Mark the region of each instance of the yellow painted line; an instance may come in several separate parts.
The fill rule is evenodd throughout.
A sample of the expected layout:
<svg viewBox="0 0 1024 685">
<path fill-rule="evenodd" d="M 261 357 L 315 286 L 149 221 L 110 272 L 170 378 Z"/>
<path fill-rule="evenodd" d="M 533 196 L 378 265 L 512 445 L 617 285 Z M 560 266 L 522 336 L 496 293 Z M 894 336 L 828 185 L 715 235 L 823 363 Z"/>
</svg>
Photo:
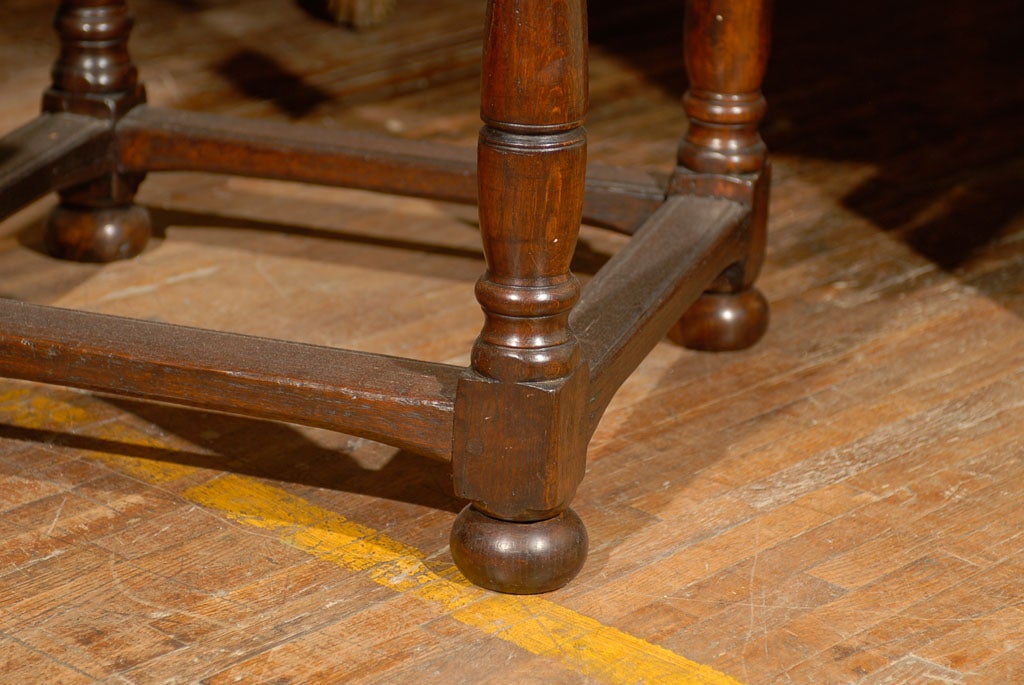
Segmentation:
<svg viewBox="0 0 1024 685">
<path fill-rule="evenodd" d="M 726 675 L 540 597 L 519 597 L 489 593 L 467 583 L 453 566 L 431 569 L 423 552 L 280 489 L 239 475 L 225 475 L 185 491 L 184 497 L 246 525 L 279 532 L 282 542 L 353 571 L 365 572 L 377 584 L 436 603 L 458 621 L 516 645 L 532 653 L 554 659 L 577 672 L 612 683 L 680 683 L 714 685 L 738 685 L 735 680 Z"/>
<path fill-rule="evenodd" d="M 65 431 L 71 426 L 95 423 L 98 418 L 97 414 L 78 404 L 41 393 L 38 389 L 26 385 L 6 389 L 0 393 L 0 420 L 24 428 L 40 430 Z M 196 468 L 166 461 L 121 455 L 98 451 L 86 451 L 86 456 L 103 462 L 132 477 L 154 484 L 165 484 L 178 480 L 195 472 Z M 118 421 L 99 422 L 89 430 L 90 437 L 138 446 L 159 449 L 175 449 L 159 439 Z M 84 394 L 77 397 L 85 404 L 98 401 Z"/>
<path fill-rule="evenodd" d="M 286 491 L 245 476 L 227 474 L 186 490 L 183 497 L 247 526 L 276 532 L 281 542 L 354 572 L 364 573 L 374 582 L 397 592 L 408 593 L 440 607 L 455 620 L 513 644 L 533 654 L 550 658 L 581 674 L 612 684 L 633 683 L 708 685 L 739 685 L 738 681 L 722 673 L 540 597 L 502 595 L 484 591 L 468 583 L 453 565 L 427 563 L 425 553 Z M 0 393 L 0 416 L 24 427 L 53 429 L 56 422 L 87 423 L 95 420 L 88 410 L 23 387 Z M 89 454 L 145 482 L 163 484 L 194 472 L 194 468 L 131 457 L 94 453 Z M 97 426 L 100 437 L 167 449 L 174 449 L 130 427 L 104 423 Z"/>
</svg>

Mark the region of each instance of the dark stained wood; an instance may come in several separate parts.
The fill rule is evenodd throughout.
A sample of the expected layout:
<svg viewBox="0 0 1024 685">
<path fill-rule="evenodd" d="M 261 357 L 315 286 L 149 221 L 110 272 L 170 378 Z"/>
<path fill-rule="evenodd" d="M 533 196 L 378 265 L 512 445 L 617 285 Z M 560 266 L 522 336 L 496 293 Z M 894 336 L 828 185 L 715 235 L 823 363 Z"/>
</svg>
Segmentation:
<svg viewBox="0 0 1024 685">
<path fill-rule="evenodd" d="M 323 183 L 468 203 L 476 203 L 476 171 L 473 149 L 431 142 L 403 140 L 385 136 L 258 120 L 250 121 L 201 113 L 179 112 L 142 107 L 128 115 L 118 126 L 119 158 L 124 168 L 138 172 L 187 170 L 266 177 L 297 181 Z"/>
<path fill-rule="evenodd" d="M 43 111 L 83 114 L 112 122 L 145 100 L 145 92 L 138 80 L 137 70 L 128 53 L 127 44 L 134 20 L 124 0 L 62 0 L 55 20 L 61 51 L 52 71 L 53 81 L 43 98 Z M 104 262 L 133 257 L 141 252 L 150 237 L 151 227 L 148 211 L 131 203 L 143 176 L 113 170 L 76 185 L 61 183 L 61 204 L 50 217 L 45 244 L 52 255 L 67 259 Z M 112 149 L 103 157 L 112 158 Z"/>
<path fill-rule="evenodd" d="M 675 196 L 670 199 L 635 238 L 614 256 L 587 285 L 579 304 L 572 313 L 571 322 L 590 367 L 589 425 L 592 432 L 618 388 L 685 310 L 698 298 L 706 283 L 741 254 L 743 245 L 736 237 L 749 212 L 739 203 L 721 199 Z M 648 258 L 653 252 L 658 255 L 656 259 Z"/>
<path fill-rule="evenodd" d="M 52 70 L 52 85 L 44 97 L 44 110 L 52 112 L 68 111 L 105 118 L 116 118 L 145 100 L 145 93 L 138 79 L 138 72 L 129 55 L 127 45 L 134 20 L 124 0 L 62 0 L 58 8 L 55 26 L 60 39 L 60 54 Z"/>
<path fill-rule="evenodd" d="M 766 71 L 770 40 L 771 2 L 760 0 L 690 0 L 687 5 L 685 54 L 689 85 L 684 104 L 690 123 L 679 151 L 679 163 L 691 170 L 708 173 L 733 174 L 751 173 L 760 170 L 765 163 L 766 151 L 758 127 L 767 105 L 760 88 Z"/>
<path fill-rule="evenodd" d="M 728 197 L 743 201 L 751 208 L 746 253 L 726 269 L 678 323 L 673 340 L 702 351 L 733 351 L 756 344 L 768 327 L 768 301 L 759 293 L 750 291 L 763 263 L 766 241 L 770 174 L 765 145 L 758 129 L 767 104 L 760 88 L 767 68 L 771 31 L 771 0 L 693 0 L 687 3 L 685 18 L 685 53 L 689 87 L 683 100 L 689 124 L 679 148 L 677 169 L 670 185 L 673 190 Z M 744 317 L 732 317 L 733 312 L 744 312 Z"/>
<path fill-rule="evenodd" d="M 342 130 L 188 112 L 137 107 L 117 125 L 119 163 L 128 172 L 201 171 L 335 185 L 472 204 L 477 202 L 476 152 L 471 148 L 436 142 L 412 140 Z M 628 233 L 635 231 L 665 199 L 664 182 L 642 171 L 597 164 L 589 166 L 583 217 L 587 223 Z"/>
<path fill-rule="evenodd" d="M 670 338 L 691 349 L 703 351 L 737 351 L 750 347 L 759 341 L 767 330 L 769 319 L 769 305 L 763 294 L 755 288 L 749 288 L 733 293 L 707 292 L 702 294 L 670 331 Z"/>
<path fill-rule="evenodd" d="M 474 291 L 485 318 L 466 372 L 404 361 L 191 330 L 16 306 L 7 310 L 19 322 L 6 333 L 8 375 L 344 430 L 440 458 L 451 457 L 455 492 L 473 508 L 456 521 L 451 542 L 467 575 L 490 589 L 516 593 L 548 592 L 570 580 L 587 556 L 586 534 L 578 516 L 564 514 L 586 471 L 587 442 L 614 391 L 718 272 L 746 257 L 732 245 L 761 249 L 764 241 L 736 205 L 685 201 L 686 183 L 671 181 L 676 200 L 659 213 L 663 195 L 633 175 L 602 171 L 591 195 L 597 223 L 650 235 L 619 254 L 607 276 L 597 275 L 594 304 L 569 318 L 580 297 L 581 285 L 570 269 L 585 211 L 587 184 L 588 29 L 586 4 L 580 0 L 489 2 L 485 16 L 479 136 L 475 166 L 457 148 L 258 123 L 238 124 L 202 115 L 178 115 L 149 110 L 126 45 L 133 21 L 124 0 L 67 0 L 58 6 L 56 24 L 61 47 L 44 110 L 90 114 L 116 130 L 104 158 L 118 162 L 86 182 L 60 187 L 60 205 L 50 214 L 44 243 L 52 255 L 82 261 L 111 261 L 136 256 L 152 233 L 150 213 L 132 202 L 144 172 L 158 170 L 204 171 L 335 184 L 443 200 L 477 203 L 485 266 Z M 710 15 L 723 8 L 695 4 L 690 13 L 688 52 L 696 83 L 717 86 L 710 110 L 690 113 L 717 131 L 725 126 L 728 149 L 756 136 L 760 110 L 742 106 L 744 128 L 718 117 L 718 100 L 756 89 L 765 71 L 762 45 L 750 59 L 734 55 L 755 30 L 767 41 L 762 15 L 729 17 L 724 33 L 709 30 Z M 768 317 L 751 320 L 750 331 L 727 335 L 702 324 L 707 308 L 696 307 L 694 327 L 718 349 L 759 338 Z M 726 174 L 758 172 L 744 152 L 734 168 L 691 168 L 707 180 L 695 194 L 736 186 Z M 701 137 L 699 121 L 683 143 L 682 164 L 687 146 L 712 150 L 718 138 Z M 527 545 L 505 545 L 500 530 L 527 524 Z M 684 237 L 662 236 L 670 222 L 686 227 Z M 553 548 L 549 556 L 532 553 L 538 544 Z M 588 346 L 582 345 L 572 327 L 587 332 Z M 729 73 L 704 79 L 720 66 Z M 389 378 L 405 362 L 410 368 Z"/>
<path fill-rule="evenodd" d="M 557 516 L 534 522 L 511 524 L 484 514 L 471 505 L 460 512 L 453 527 L 451 546 L 453 559 L 469 580 L 480 586 L 502 592 L 517 594 L 533 594 L 551 591 L 563 586 L 578 574 L 586 558 L 588 540 L 585 525 L 571 508 L 563 509 Z"/>
<path fill-rule="evenodd" d="M 80 183 L 95 177 L 109 168 L 111 163 L 107 152 L 111 144 L 112 135 L 108 125 L 91 117 L 64 113 L 43 116 L 6 135 L 0 153 L 0 218 L 5 218 L 46 194 L 69 184 Z"/>
<path fill-rule="evenodd" d="M 450 435 L 456 383 L 463 370 L 456 367 L 142 321 L 84 313 L 0 300 L 0 360 L 0 371 L 7 376 L 231 412 L 328 428 L 387 442 L 439 459 L 450 458 Z"/>
<path fill-rule="evenodd" d="M 141 253 L 149 239 L 151 231 L 151 219 L 147 209 L 131 203 L 112 206 L 83 206 L 76 203 L 64 202 L 50 214 L 47 227 L 46 244 L 49 253 L 63 259 L 92 262 L 107 262 L 134 257 Z M 79 186 L 70 191 L 81 199 L 83 192 L 91 196 L 95 194 L 96 184 L 89 183 L 85 186 Z M 105 188 L 100 194 L 105 195 L 108 181 L 124 188 L 124 182 L 120 176 L 111 176 L 99 184 Z"/>
<path fill-rule="evenodd" d="M 580 518 L 564 513 L 584 474 L 587 440 L 581 420 L 588 374 L 579 343 L 569 325 L 569 315 L 579 296 L 580 284 L 570 270 L 582 218 L 586 174 L 587 43 L 586 4 L 578 0 L 489 2 L 485 30 L 481 114 L 484 123 L 478 145 L 478 203 L 486 269 L 474 290 L 486 318 L 472 351 L 471 368 L 476 377 L 466 377 L 458 386 L 453 454 L 453 477 L 456 493 L 472 502 L 452 527 L 453 557 L 469 578 L 486 579 L 486 588 L 526 594 L 550 591 L 575 576 L 588 552 Z"/>
<path fill-rule="evenodd" d="M 572 503 L 589 530 L 591 554 L 579 577 L 541 602 L 706 665 L 743 683 L 959 682 L 1000 685 L 1024 681 L 1022 530 L 1024 331 L 1024 232 L 1019 195 L 1024 132 L 1019 3 L 860 2 L 844 5 L 795 0 L 779 4 L 764 136 L 773 152 L 774 181 L 767 258 L 758 284 L 773 304 L 773 326 L 758 346 L 739 353 L 707 355 L 659 342 L 616 394 L 588 447 L 588 472 Z M 424 566 L 452 575 L 447 535 L 462 503 L 450 496 L 446 465 L 343 434 L 7 380 L 0 383 L 0 679 L 15 682 L 154 682 L 607 683 L 621 671 L 596 668 L 580 645 L 595 623 L 567 629 L 514 611 L 488 632 L 459 620 L 498 603 L 534 608 L 533 603 L 485 595 L 455 611 L 423 599 L 392 566 L 356 571 L 294 547 L 293 530 L 269 531 L 251 524 L 274 520 L 301 528 L 302 503 L 319 507 L 309 531 L 329 533 L 340 516 L 416 549 Z M 0 292 L 15 299 L 461 364 L 482 320 L 471 286 L 482 268 L 473 212 L 463 207 L 321 187 L 207 175 L 152 174 L 138 195 L 165 234 L 137 259 L 103 267 L 54 261 L 37 252 L 47 199 L 0 224 Z M 131 46 L 155 103 L 282 121 L 307 102 L 283 80 L 270 100 L 241 89 L 217 67 L 237 51 L 259 51 L 326 97 L 303 121 L 471 145 L 479 131 L 477 73 L 466 67 L 483 5 L 475 0 L 404 0 L 388 24 L 358 35 L 309 17 L 290 0 L 134 1 L 138 21 Z M 678 98 L 685 80 L 679 54 L 680 2 L 592 2 L 591 107 L 587 123 L 590 159 L 672 173 L 676 139 L 686 124 Z M 0 126 L 10 131 L 35 114 L 55 49 L 49 22 L 55 3 L 9 0 L 1 27 Z M 241 520 L 187 493 L 240 481 L 276 488 L 283 500 L 273 516 Z M 575 262 L 583 284 L 628 239 L 584 227 Z M 551 649 L 540 655 L 504 639 L 526 633 Z M 397 589 L 376 584 L 375 577 L 407 583 Z M 612 654 L 626 639 L 603 643 Z"/>
<path fill-rule="evenodd" d="M 451 542 L 467 576 L 493 589 L 517 593 L 547 592 L 569 581 L 587 557 L 586 536 L 579 518 L 566 512 L 586 470 L 587 443 L 615 390 L 694 300 L 723 272 L 731 289 L 749 289 L 762 249 L 767 173 L 757 131 L 767 42 L 767 5 L 749 1 L 730 15 L 722 4 L 694 2 L 689 13 L 687 52 L 693 83 L 688 107 L 693 122 L 680 151 L 680 168 L 664 190 L 648 174 L 597 168 L 588 192 L 585 118 L 588 105 L 588 10 L 583 0 L 491 0 L 485 17 L 480 102 L 481 128 L 475 164 L 456 147 L 297 127 L 150 110 L 127 46 L 133 20 L 125 0 L 66 0 L 58 6 L 56 26 L 61 48 L 43 111 L 90 115 L 113 131 L 101 156 L 109 165 L 92 178 L 51 180 L 61 199 L 48 221 L 44 243 L 54 257 L 103 263 L 140 255 L 151 234 L 151 214 L 133 201 L 146 172 L 184 170 L 309 182 L 477 204 L 485 267 L 474 292 L 485 316 L 466 369 L 184 328 L 9 303 L 2 312 L 15 323 L 3 332 L 4 372 L 9 376 L 334 429 L 450 460 L 455 494 L 471 503 L 454 525 Z M 582 289 L 571 268 L 583 219 L 639 235 L 592 284 L 593 301 L 571 319 Z M 755 341 L 768 317 L 736 319 L 750 330 L 722 333 L 720 312 L 695 306 L 684 320 L 717 350 Z M 7 175 L 19 182 L 33 176 L 16 154 Z M 725 167 L 708 160 L 724 151 L 733 155 Z M 39 143 L 19 132 L 9 144 Z M 536 545 L 548 546 L 550 554 L 534 554 Z M 584 346 L 573 327 L 586 332 Z"/>
</svg>

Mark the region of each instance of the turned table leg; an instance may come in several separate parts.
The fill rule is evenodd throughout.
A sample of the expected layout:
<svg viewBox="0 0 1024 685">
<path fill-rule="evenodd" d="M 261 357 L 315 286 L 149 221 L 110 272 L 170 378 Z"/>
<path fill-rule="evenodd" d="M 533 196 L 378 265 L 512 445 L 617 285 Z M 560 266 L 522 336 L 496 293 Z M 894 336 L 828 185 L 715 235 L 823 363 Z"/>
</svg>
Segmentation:
<svg viewBox="0 0 1024 685">
<path fill-rule="evenodd" d="M 53 84 L 44 97 L 43 110 L 50 112 L 70 112 L 109 120 L 111 125 L 133 107 L 145 101 L 144 88 L 138 83 L 137 72 L 128 55 L 127 42 L 133 21 L 124 0 L 63 0 L 59 5 L 55 25 L 60 39 L 61 53 L 53 69 Z M 47 229 L 47 247 L 54 256 L 87 261 L 108 261 L 134 256 L 143 249 L 150 235 L 150 220 L 147 210 L 132 203 L 142 175 L 112 172 L 93 181 L 62 190 L 60 204 L 50 216 Z"/>
<path fill-rule="evenodd" d="M 679 150 L 679 166 L 670 186 L 678 190 L 727 196 L 750 204 L 753 210 L 746 258 L 728 268 L 685 314 L 671 334 L 673 338 L 694 349 L 718 351 L 743 349 L 758 341 L 767 328 L 769 312 L 765 298 L 753 285 L 763 262 L 770 172 L 758 127 L 766 107 L 761 91 L 769 51 L 771 0 L 687 0 L 685 30 L 685 56 L 690 86 L 683 102 L 690 124 Z"/>
<path fill-rule="evenodd" d="M 473 502 L 458 516 L 452 531 L 451 550 L 458 567 L 474 583 L 506 593 L 546 592 L 567 583 L 578 571 L 586 557 L 587 537 L 581 520 L 567 507 L 584 473 L 587 431 L 582 421 L 588 379 L 579 344 L 568 325 L 568 315 L 581 290 L 569 269 L 581 221 L 586 159 L 585 134 L 582 125 L 587 103 L 585 6 L 582 0 L 491 0 L 487 17 L 482 100 L 482 128 L 478 149 L 480 220 L 487 270 L 475 289 L 486 319 L 472 353 L 472 375 L 460 382 L 456 402 L 453 471 L 457 493 Z"/>
</svg>

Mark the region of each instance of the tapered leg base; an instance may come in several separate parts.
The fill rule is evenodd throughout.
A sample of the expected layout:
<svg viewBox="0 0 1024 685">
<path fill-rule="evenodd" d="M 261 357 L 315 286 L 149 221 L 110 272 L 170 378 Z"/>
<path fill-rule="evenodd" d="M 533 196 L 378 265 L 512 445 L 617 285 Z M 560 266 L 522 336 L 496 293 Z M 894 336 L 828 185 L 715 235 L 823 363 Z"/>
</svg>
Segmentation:
<svg viewBox="0 0 1024 685">
<path fill-rule="evenodd" d="M 61 203 L 51 214 L 47 225 L 46 246 L 52 256 L 64 259 L 93 262 L 107 262 L 134 257 L 143 250 L 151 234 L 151 222 L 148 210 L 135 204 L 101 208 L 81 208 Z"/>
<path fill-rule="evenodd" d="M 554 590 L 568 583 L 581 569 L 587 555 L 588 539 L 584 524 L 573 510 L 567 509 L 552 519 L 529 523 L 508 522 L 487 516 L 470 505 L 463 509 L 454 523 L 450 539 L 452 555 L 460 571 L 474 584 L 500 592 L 512 594 L 536 594 Z"/>
<path fill-rule="evenodd" d="M 757 342 L 766 332 L 769 320 L 769 306 L 762 293 L 753 287 L 736 293 L 720 293 L 706 292 L 691 306 L 669 333 L 672 340 L 691 349 L 705 351 L 733 351 L 748 348 Z"/>
</svg>

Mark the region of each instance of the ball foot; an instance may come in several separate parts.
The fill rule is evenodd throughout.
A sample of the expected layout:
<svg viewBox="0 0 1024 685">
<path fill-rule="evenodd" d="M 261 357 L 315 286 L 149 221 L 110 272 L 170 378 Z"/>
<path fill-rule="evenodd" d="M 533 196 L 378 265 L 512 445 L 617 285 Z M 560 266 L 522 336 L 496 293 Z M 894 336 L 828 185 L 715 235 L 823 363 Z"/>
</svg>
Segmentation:
<svg viewBox="0 0 1024 685">
<path fill-rule="evenodd" d="M 143 250 L 151 234 L 151 223 L 149 212 L 144 208 L 133 204 L 101 208 L 82 208 L 62 204 L 53 210 L 48 221 L 46 236 L 46 246 L 51 255 L 63 259 L 92 262 L 107 262 L 134 257 Z"/>
<path fill-rule="evenodd" d="M 706 292 L 690 307 L 668 334 L 672 340 L 691 349 L 705 351 L 732 351 L 745 349 L 756 343 L 766 331 L 769 320 L 769 305 L 758 289 L 751 288 L 735 293 L 720 293 Z"/>
<path fill-rule="evenodd" d="M 554 590 L 568 583 L 581 569 L 587 555 L 588 539 L 584 525 L 576 513 L 568 508 L 554 518 L 532 523 L 509 522 L 489 517 L 470 505 L 463 509 L 454 522 L 450 540 L 452 555 L 460 571 L 474 584 L 495 591 L 512 594 L 536 594 Z"/>
</svg>

